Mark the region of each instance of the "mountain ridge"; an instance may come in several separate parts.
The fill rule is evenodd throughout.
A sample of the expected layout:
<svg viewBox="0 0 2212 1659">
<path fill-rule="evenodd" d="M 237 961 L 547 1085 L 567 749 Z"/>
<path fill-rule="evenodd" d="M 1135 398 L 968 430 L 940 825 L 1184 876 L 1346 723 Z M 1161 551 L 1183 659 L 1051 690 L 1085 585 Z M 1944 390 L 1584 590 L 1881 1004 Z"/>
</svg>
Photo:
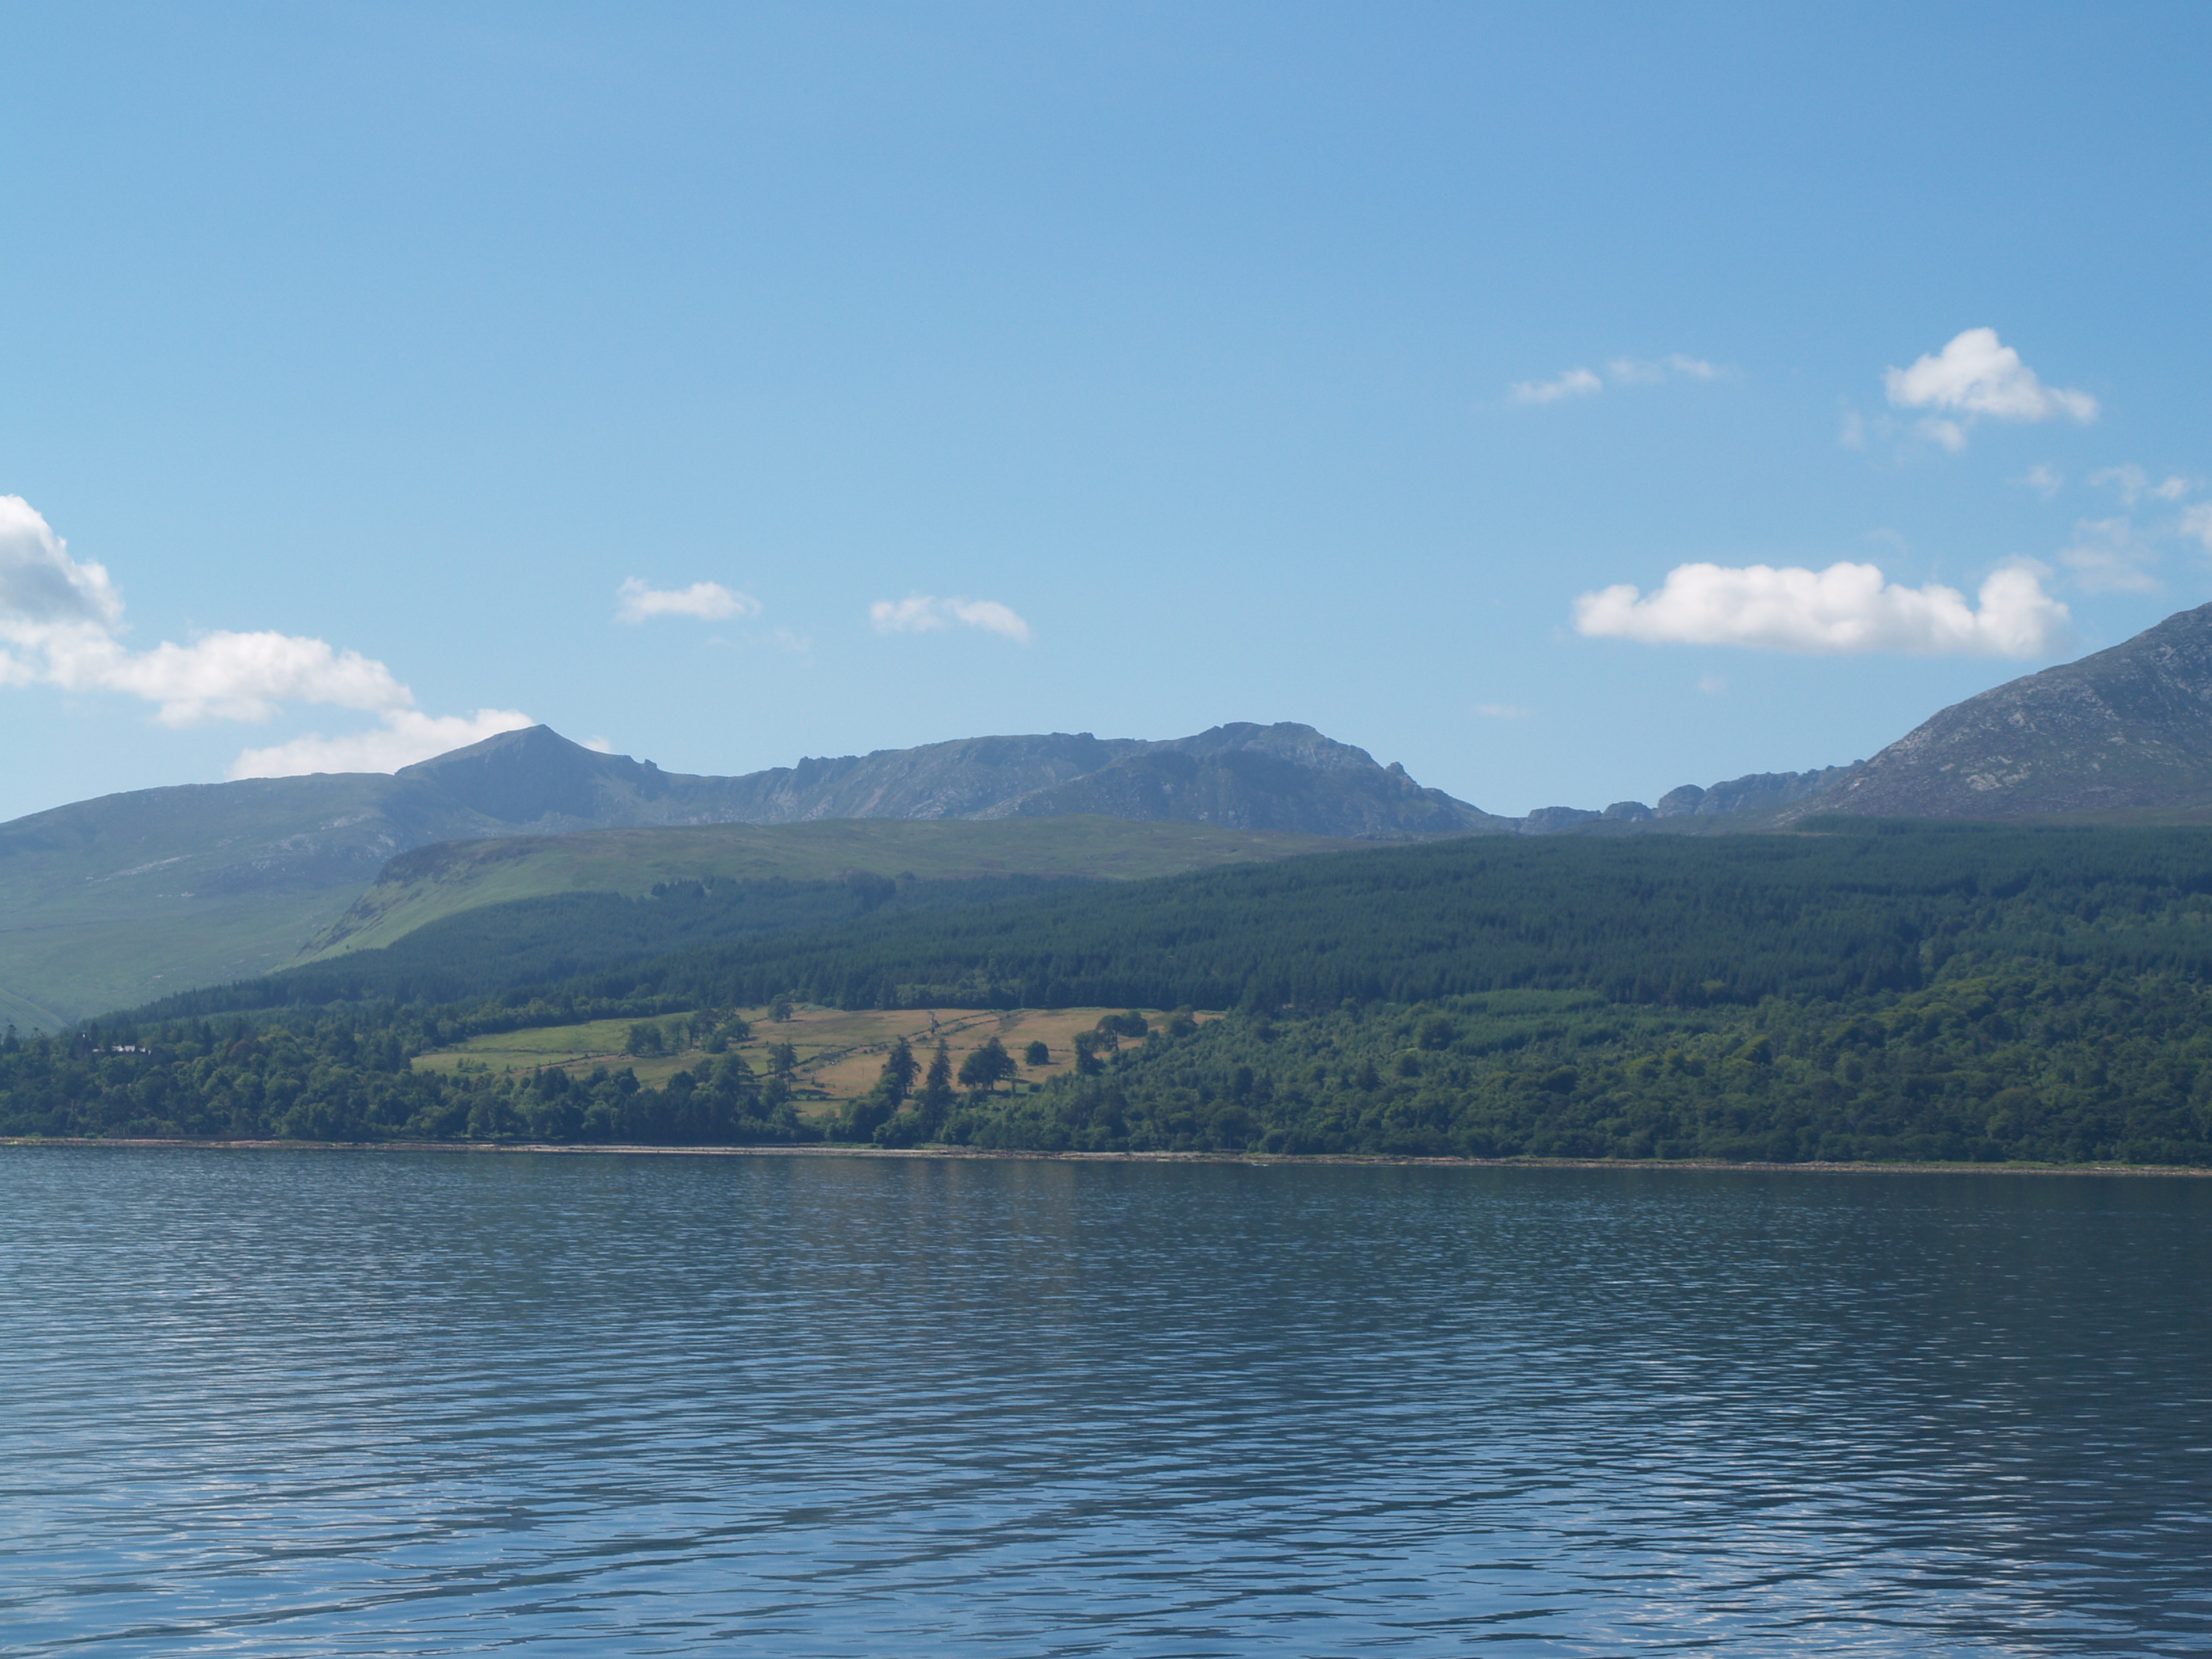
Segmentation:
<svg viewBox="0 0 2212 1659">
<path fill-rule="evenodd" d="M 1431 789 L 1304 725 L 1239 723 L 1173 740 L 1101 739 L 1089 733 L 977 738 L 862 756 L 804 759 L 795 765 L 726 779 L 666 772 L 651 762 L 589 750 L 543 726 L 507 733 L 387 774 L 329 774 L 128 792 L 61 806 L 0 824 L 0 1020 L 46 1027 L 185 983 L 228 981 L 279 968 L 335 923 L 395 856 L 427 845 L 601 830 L 866 820 L 1019 819 L 1081 815 L 1352 841 L 1511 831 L 1516 824 Z M 1091 781 L 1091 793 L 1050 794 Z"/>
<path fill-rule="evenodd" d="M 1899 817 L 2004 818 L 2184 811 L 2212 805 L 2212 603 L 2175 614 L 2117 646 L 2008 682 L 1944 708 L 1821 791 L 1790 805 L 1775 820 L 1780 828 L 1820 812 Z"/>
<path fill-rule="evenodd" d="M 1176 740 L 1102 739 L 1088 732 L 986 736 L 856 756 L 802 758 L 797 764 L 727 777 L 665 772 L 652 763 L 588 750 L 542 726 L 500 735 L 402 769 L 397 778 L 432 785 L 471 809 L 501 822 L 548 830 L 728 823 L 771 824 L 848 818 L 990 818 L 1094 813 L 1146 821 L 1182 821 L 1352 838 L 1392 838 L 1455 833 L 1510 833 L 1516 823 L 1413 782 L 1404 772 L 1303 724 L 1234 722 Z"/>
<path fill-rule="evenodd" d="M 2212 820 L 2212 604 L 2177 613 L 2118 646 L 2010 681 L 1942 710 L 1867 761 L 1799 772 L 1759 773 L 1602 808 L 1542 807 L 1517 818 L 1488 813 L 1300 723 L 1231 723 L 1176 739 L 1101 738 L 1089 732 L 993 736 L 800 762 L 734 777 L 696 776 L 575 744 L 544 726 L 511 732 L 386 774 L 334 774 L 124 793 L 0 823 L 0 1018 L 46 1024 L 177 986 L 267 973 L 324 936 L 396 856 L 424 846 L 597 830 L 877 820 L 1008 822 L 1079 817 L 1371 842 L 1475 835 L 1630 836 L 1786 830 L 1820 814 L 2124 822 Z"/>
</svg>

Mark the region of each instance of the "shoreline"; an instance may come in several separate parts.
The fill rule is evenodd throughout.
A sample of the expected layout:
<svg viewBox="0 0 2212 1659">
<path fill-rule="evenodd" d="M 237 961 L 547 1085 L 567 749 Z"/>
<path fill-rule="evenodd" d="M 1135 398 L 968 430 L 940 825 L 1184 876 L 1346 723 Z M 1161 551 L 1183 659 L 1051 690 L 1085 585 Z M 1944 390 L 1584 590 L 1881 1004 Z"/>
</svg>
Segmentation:
<svg viewBox="0 0 2212 1659">
<path fill-rule="evenodd" d="M 35 1137 L 0 1137 L 0 1148 L 431 1152 L 495 1155 L 827 1158 L 880 1159 L 1046 1161 L 1073 1163 L 1166 1163 L 1280 1167 L 1331 1166 L 1882 1174 L 2212 1177 L 2212 1167 L 2130 1164 L 1940 1162 L 1735 1162 L 1708 1159 L 1485 1158 L 1352 1153 L 1299 1155 L 1210 1152 L 1060 1152 L 946 1146 L 902 1148 L 836 1144 L 716 1146 L 412 1140 L 318 1141 L 273 1139 Z"/>
</svg>

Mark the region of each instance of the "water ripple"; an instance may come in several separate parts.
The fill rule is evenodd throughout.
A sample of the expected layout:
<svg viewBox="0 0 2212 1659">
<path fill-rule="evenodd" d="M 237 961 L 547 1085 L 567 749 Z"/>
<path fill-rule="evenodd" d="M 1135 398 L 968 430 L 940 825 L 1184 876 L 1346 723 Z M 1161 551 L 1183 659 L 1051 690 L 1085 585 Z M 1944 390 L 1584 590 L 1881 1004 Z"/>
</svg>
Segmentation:
<svg viewBox="0 0 2212 1659">
<path fill-rule="evenodd" d="M 2212 1183 L 2157 1180 L 712 1158 L 556 1158 L 26 1149 L 0 1153 L 0 1392 L 11 1454 L 0 1474 L 0 1653 L 170 1655 L 588 1653 L 1154 1655 L 1540 1653 L 2197 1654 L 2212 1649 Z"/>
</svg>

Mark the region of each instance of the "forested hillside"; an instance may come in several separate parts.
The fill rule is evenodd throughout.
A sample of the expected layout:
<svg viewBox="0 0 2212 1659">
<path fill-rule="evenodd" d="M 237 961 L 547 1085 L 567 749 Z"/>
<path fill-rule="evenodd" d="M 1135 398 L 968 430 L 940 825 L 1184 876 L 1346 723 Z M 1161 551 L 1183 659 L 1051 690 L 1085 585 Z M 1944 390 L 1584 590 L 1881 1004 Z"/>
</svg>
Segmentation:
<svg viewBox="0 0 2212 1659">
<path fill-rule="evenodd" d="M 782 993 L 843 1007 L 959 1006 L 1334 1006 L 1345 1000 L 1409 1002 L 1507 988 L 1586 989 L 1618 1002 L 1679 1007 L 1914 989 L 1962 945 L 2004 955 L 2202 971 L 2212 965 L 2212 835 L 2203 831 L 1884 826 L 1838 819 L 1833 833 L 1701 840 L 1474 839 L 1218 869 L 1160 881 L 1071 886 L 1018 901 L 924 914 L 886 915 L 734 945 L 702 948 L 580 979 L 576 990 L 600 998 L 658 997 L 698 1006 L 755 1006 Z M 330 1000 L 332 982 L 307 972 L 172 999 L 155 1012 L 208 1013 Z"/>
<path fill-rule="evenodd" d="M 2193 830 L 2061 830 L 1852 824 L 1828 834 L 1704 842 L 1466 841 L 1083 888 L 954 911 L 878 916 L 444 1006 L 386 1000 L 313 1003 L 305 981 L 194 994 L 58 1039 L 10 1040 L 0 1055 L 0 1127 L 11 1133 L 152 1133 L 741 1140 L 842 1133 L 997 1146 L 1618 1157 L 2050 1158 L 2212 1163 L 2212 1054 L 2204 983 L 2212 964 L 2212 834 Z M 989 1084 L 921 1113 L 890 1085 L 872 1115 L 801 1117 L 763 1051 L 702 1054 L 661 1089 L 641 1089 L 620 1064 L 535 1073 L 416 1073 L 410 1059 L 477 1032 L 592 1018 L 688 1016 L 708 1028 L 781 995 L 849 1007 L 1036 1005 L 1232 1007 L 1232 1018 L 1108 1035 L 1073 1074 L 1007 1093 Z"/>
<path fill-rule="evenodd" d="M 1026 876 L 914 881 L 857 872 L 838 878 L 806 881 L 670 882 L 635 898 L 609 892 L 574 892 L 486 906 L 426 923 L 388 946 L 325 958 L 244 987 L 186 1000 L 210 1006 L 255 1005 L 317 1006 L 377 998 L 408 1003 L 464 1002 L 520 984 L 562 982 L 623 963 L 660 957 L 708 940 L 724 951 L 781 934 L 817 934 L 835 924 L 874 915 L 993 903 L 1086 883 Z"/>
<path fill-rule="evenodd" d="M 1205 1025 L 1177 1041 L 1158 1036 L 1098 1071 L 1020 1097 L 981 1099 L 949 1122 L 946 1139 L 978 1146 L 1096 1151 L 1178 1149 L 1481 1157 L 2064 1162 L 2212 1164 L 2212 999 L 2193 978 L 2169 973 L 1954 960 L 1928 988 L 1903 996 L 1769 1000 L 1754 1008 L 1688 1011 L 1627 1007 L 1582 994 L 1512 992 L 1428 1003 L 1357 1006 L 1297 1018 L 1250 1014 Z"/>
</svg>

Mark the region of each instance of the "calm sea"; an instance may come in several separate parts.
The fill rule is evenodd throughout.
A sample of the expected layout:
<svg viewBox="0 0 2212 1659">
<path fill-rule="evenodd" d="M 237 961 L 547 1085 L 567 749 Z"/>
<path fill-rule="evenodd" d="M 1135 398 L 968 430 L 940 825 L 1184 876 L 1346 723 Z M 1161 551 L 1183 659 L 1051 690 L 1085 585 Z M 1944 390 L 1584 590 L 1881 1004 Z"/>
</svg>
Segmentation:
<svg viewBox="0 0 2212 1659">
<path fill-rule="evenodd" d="M 744 1655 L 2203 1654 L 2212 1650 L 2212 1181 L 2145 1179 L 721 1158 L 23 1149 L 0 1152 L 0 1653 L 165 1655 L 741 1654 Z"/>
</svg>

